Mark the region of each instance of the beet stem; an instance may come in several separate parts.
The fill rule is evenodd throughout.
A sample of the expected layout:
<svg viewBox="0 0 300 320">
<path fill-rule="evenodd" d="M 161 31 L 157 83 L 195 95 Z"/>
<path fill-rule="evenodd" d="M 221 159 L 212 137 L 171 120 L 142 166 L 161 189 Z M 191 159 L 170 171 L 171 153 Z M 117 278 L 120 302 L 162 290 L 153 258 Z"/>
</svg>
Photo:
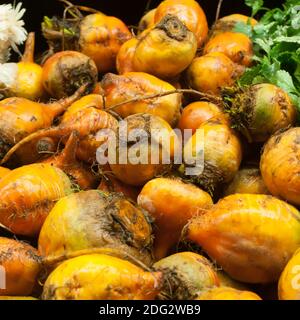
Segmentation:
<svg viewBox="0 0 300 320">
<path fill-rule="evenodd" d="M 25 48 L 24 52 L 22 56 L 21 62 L 34 62 L 34 57 L 35 39 L 35 34 L 34 32 L 30 32 L 28 35 L 25 46 Z"/>
<path fill-rule="evenodd" d="M 128 103 L 132 103 L 150 99 L 157 98 L 173 94 L 180 93 L 188 93 L 197 95 L 203 98 L 207 99 L 216 103 L 221 103 L 222 99 L 214 95 L 209 94 L 205 93 L 192 89 L 174 89 L 176 90 L 172 90 L 164 92 L 141 96 L 131 99 L 122 102 L 109 107 L 104 110 L 108 111 L 106 110 L 111 110 Z"/>
</svg>

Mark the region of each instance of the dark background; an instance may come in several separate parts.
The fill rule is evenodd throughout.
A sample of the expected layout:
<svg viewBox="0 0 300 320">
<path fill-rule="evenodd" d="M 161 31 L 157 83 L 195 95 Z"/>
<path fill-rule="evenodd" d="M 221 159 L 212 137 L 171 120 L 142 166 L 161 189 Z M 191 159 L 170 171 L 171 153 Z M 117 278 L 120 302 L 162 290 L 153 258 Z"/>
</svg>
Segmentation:
<svg viewBox="0 0 300 320">
<path fill-rule="evenodd" d="M 144 13 L 146 8 L 150 3 L 150 8 L 156 7 L 162 0 L 154 0 L 150 1 L 146 0 L 70 0 L 74 4 L 88 6 L 99 10 L 108 15 L 112 15 L 117 17 L 124 21 L 128 25 L 137 25 L 140 19 Z M 33 31 L 37 32 L 37 51 L 42 51 L 47 49 L 46 43 L 42 39 L 40 32 L 40 25 L 44 15 L 50 16 L 57 15 L 62 16 L 64 5 L 57 0 L 20 0 L 27 10 L 24 17 L 25 23 L 25 28 L 29 31 Z M 222 5 L 221 16 L 224 16 L 233 13 L 242 13 L 248 15 L 251 13 L 249 8 L 244 4 L 244 0 L 224 0 Z M 218 0 L 200 0 L 198 1 L 206 13 L 208 21 L 210 25 L 214 22 Z M 272 8 L 273 7 L 279 6 L 285 1 L 281 0 L 265 0 L 265 6 Z M 5 0 L 0 0 L 0 3 L 12 3 L 15 1 Z"/>
</svg>

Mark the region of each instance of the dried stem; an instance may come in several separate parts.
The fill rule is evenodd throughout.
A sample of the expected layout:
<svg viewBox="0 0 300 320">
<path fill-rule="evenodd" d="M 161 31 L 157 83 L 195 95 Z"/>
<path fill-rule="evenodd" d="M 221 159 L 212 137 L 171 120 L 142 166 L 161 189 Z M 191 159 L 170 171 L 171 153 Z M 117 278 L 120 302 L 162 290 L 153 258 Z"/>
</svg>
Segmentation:
<svg viewBox="0 0 300 320">
<path fill-rule="evenodd" d="M 82 19 L 83 17 L 82 13 L 80 11 L 76 5 L 75 5 L 71 2 L 67 0 L 57 0 L 63 3 L 68 7 L 69 7 L 68 10 L 69 10 L 74 8 L 76 12 L 75 15 L 77 15 L 77 19 L 78 18 Z"/>
<path fill-rule="evenodd" d="M 215 21 L 216 23 L 219 18 L 220 14 L 223 1 L 224 0 L 219 0 L 216 12 L 216 13 Z"/>
<path fill-rule="evenodd" d="M 71 9 L 75 9 L 77 14 L 80 18 L 83 18 L 83 16 L 80 11 L 83 11 L 91 13 L 102 13 L 102 12 L 96 9 L 90 7 L 79 5 L 75 5 L 71 2 L 66 0 L 58 0 L 64 3 L 68 8 L 68 10 Z M 72 14 L 71 11 L 70 14 Z"/>
<path fill-rule="evenodd" d="M 152 94 L 143 96 L 139 96 L 135 98 L 127 100 L 109 107 L 105 109 L 107 110 L 111 110 L 128 103 L 132 103 L 150 99 L 158 98 L 169 95 L 179 93 L 185 93 L 194 94 L 206 99 L 213 101 L 216 103 L 221 103 L 222 99 L 214 95 L 209 94 L 205 93 L 192 89 L 176 89 L 174 90 Z"/>
<path fill-rule="evenodd" d="M 151 6 L 152 0 L 148 0 L 146 4 L 145 10 L 144 13 L 145 15 L 149 10 L 150 12 L 150 8 Z"/>
<path fill-rule="evenodd" d="M 104 14 L 102 12 L 96 9 L 85 6 L 77 5 L 75 5 L 75 7 L 82 11 L 93 13 L 100 13 Z"/>
</svg>

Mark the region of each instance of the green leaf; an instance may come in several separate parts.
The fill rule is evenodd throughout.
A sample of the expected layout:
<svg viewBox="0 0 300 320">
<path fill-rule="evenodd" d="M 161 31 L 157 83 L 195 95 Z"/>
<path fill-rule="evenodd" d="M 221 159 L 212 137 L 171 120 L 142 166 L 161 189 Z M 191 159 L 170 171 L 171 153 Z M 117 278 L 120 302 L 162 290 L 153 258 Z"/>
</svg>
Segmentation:
<svg viewBox="0 0 300 320">
<path fill-rule="evenodd" d="M 238 81 L 238 82 L 241 86 L 248 85 L 252 84 L 254 78 L 258 76 L 262 66 L 258 65 L 257 66 L 247 69 L 242 76 Z"/>
<path fill-rule="evenodd" d="M 291 76 L 287 71 L 283 70 L 278 70 L 275 75 L 274 78 L 276 83 L 275 84 L 284 90 L 288 93 L 296 94 L 297 92 L 297 91 L 294 85 L 293 80 Z"/>
<path fill-rule="evenodd" d="M 264 14 L 257 25 L 250 29 L 246 24 L 238 24 L 236 30 L 245 34 L 251 38 L 253 42 L 254 55 L 253 60 L 254 66 L 246 70 L 244 74 L 238 82 L 241 85 L 249 85 L 257 83 L 266 82 L 272 83 L 280 87 L 290 95 L 300 114 L 300 0 L 285 0 L 283 7 L 269 10 Z M 263 1 L 259 0 L 245 0 L 245 4 L 252 8 L 252 15 L 263 9 Z"/>
<path fill-rule="evenodd" d="M 292 37 L 284 36 L 280 36 L 278 37 L 277 37 L 272 41 L 276 42 L 280 42 L 278 43 L 284 42 L 295 43 L 300 44 L 300 36 L 290 36 Z"/>
<path fill-rule="evenodd" d="M 253 16 L 262 8 L 264 4 L 264 0 L 245 0 L 245 4 L 251 8 L 252 8 L 252 16 Z"/>
<path fill-rule="evenodd" d="M 255 44 L 256 44 L 269 55 L 271 49 L 271 45 L 270 44 L 267 40 L 259 38 L 257 39 L 255 39 Z"/>
<path fill-rule="evenodd" d="M 296 69 L 294 73 L 294 77 L 296 78 L 300 85 L 300 62 L 299 62 Z"/>
</svg>

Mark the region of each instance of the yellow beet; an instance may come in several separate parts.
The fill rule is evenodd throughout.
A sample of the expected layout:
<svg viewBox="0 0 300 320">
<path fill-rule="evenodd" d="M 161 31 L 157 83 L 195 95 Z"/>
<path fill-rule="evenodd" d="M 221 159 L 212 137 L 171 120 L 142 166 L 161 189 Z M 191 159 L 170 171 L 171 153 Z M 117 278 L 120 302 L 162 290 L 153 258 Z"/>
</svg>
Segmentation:
<svg viewBox="0 0 300 320">
<path fill-rule="evenodd" d="M 138 43 L 138 39 L 136 38 L 132 38 L 123 44 L 120 49 L 117 55 L 116 60 L 116 67 L 119 74 L 123 74 L 127 72 L 131 72 L 135 71 L 134 69 L 133 62 L 133 58 L 135 53 L 136 47 Z"/>
<path fill-rule="evenodd" d="M 0 297 L 10 295 L 14 296 L 19 295 L 30 295 L 37 285 L 39 273 L 42 268 L 42 257 L 38 254 L 37 250 L 28 244 L 4 237 L 0 237 Z M 4 287 L 2 289 L 3 281 L 5 277 Z M 5 272 L 3 278 L 3 271 Z"/>
<path fill-rule="evenodd" d="M 262 300 L 258 295 L 253 292 L 237 290 L 229 287 L 218 287 L 220 288 L 216 288 L 210 289 L 200 295 L 196 300 Z"/>
<path fill-rule="evenodd" d="M 45 258 L 45 264 L 52 265 L 65 259 L 79 255 L 84 251 L 87 252 L 96 249 L 102 249 L 105 253 L 131 260 L 131 261 L 140 260 L 149 265 L 152 259 L 152 229 L 147 217 L 142 210 L 135 205 L 131 203 L 119 194 L 107 193 L 94 190 L 89 191 L 84 191 L 71 195 L 60 200 L 51 211 L 44 224 L 40 233 L 38 244 L 39 251 Z"/>
<path fill-rule="evenodd" d="M 228 32 L 235 32 L 235 28 L 237 24 L 242 22 L 246 24 L 250 25 L 253 27 L 259 22 L 253 18 L 240 14 L 232 14 L 227 16 L 226 16 L 219 19 L 212 27 L 210 37 L 212 37 L 220 33 Z"/>
<path fill-rule="evenodd" d="M 156 227 L 154 229 L 155 236 L 154 245 L 154 251 L 156 259 L 160 259 L 166 256 L 171 247 L 177 244 L 181 237 L 182 229 L 191 217 L 203 213 L 207 209 L 211 207 L 213 203 L 209 194 L 193 185 L 182 181 L 178 179 L 164 178 L 156 178 L 146 183 L 138 197 L 138 204 L 143 208 L 148 211 L 155 220 Z"/>
<path fill-rule="evenodd" d="M 272 195 L 279 197 L 296 205 L 300 205 L 300 179 L 299 174 L 300 167 L 299 160 L 300 149 L 299 145 L 300 133 L 300 127 L 292 128 L 284 132 L 279 132 L 270 138 L 264 147 L 260 163 L 260 169 L 264 182 Z"/>
<path fill-rule="evenodd" d="M 0 223 L 14 233 L 21 235 L 33 236 L 37 236 L 48 214 L 59 199 L 73 192 L 72 183 L 66 174 L 61 170 L 48 164 L 41 164 L 37 163 L 20 167 L 11 171 L 0 180 Z"/>
<path fill-rule="evenodd" d="M 281 300 L 300 300 L 300 249 L 298 249 L 291 259 L 290 259 L 283 272 L 281 275 L 278 286 L 278 292 L 280 301 Z"/>
<path fill-rule="evenodd" d="M 180 166 L 179 171 L 180 173 L 201 186 L 207 191 L 212 192 L 223 184 L 231 181 L 238 170 L 242 159 L 242 153 L 241 144 L 235 132 L 230 127 L 228 122 L 224 116 L 219 117 L 217 115 L 201 125 L 196 132 L 187 142 L 184 147 L 184 163 Z M 190 168 L 194 171 L 189 172 Z"/>
<path fill-rule="evenodd" d="M 159 272 L 147 272 L 125 260 L 110 256 L 98 254 L 91 255 L 83 255 L 66 261 L 59 265 L 49 276 L 45 283 L 43 292 L 42 299 L 47 300 L 141 300 L 139 299 L 147 300 L 154 299 L 159 292 L 163 275 Z"/>
<path fill-rule="evenodd" d="M 228 275 L 237 280 L 249 283 L 268 283 L 277 281 L 281 273 L 289 259 L 300 245 L 300 214 L 297 209 L 286 203 L 271 196 L 265 195 L 243 194 L 237 194 L 228 196 L 221 200 L 204 215 L 200 215 L 191 219 L 186 228 L 186 238 L 201 246 L 204 251 L 221 266 Z"/>
<path fill-rule="evenodd" d="M 116 156 L 108 159 L 110 167 L 114 175 L 125 184 L 136 186 L 142 186 L 148 181 L 171 170 L 173 160 L 180 150 L 177 136 L 169 124 L 160 117 L 144 113 L 128 116 L 121 125 L 123 125 L 117 137 L 116 146 L 113 141 L 109 141 L 108 145 L 108 149 L 116 150 Z M 123 143 L 127 138 L 126 144 Z M 138 134 L 142 131 L 142 135 Z M 124 133 L 124 126 L 126 131 Z M 124 160 L 124 154 L 126 157 Z"/>
<path fill-rule="evenodd" d="M 138 26 L 138 32 L 140 33 L 147 29 L 152 27 L 155 23 L 154 21 L 156 10 L 156 8 L 153 9 L 148 11 L 140 20 Z"/>
<path fill-rule="evenodd" d="M 81 52 L 93 59 L 97 66 L 99 72 L 107 72 L 115 69 L 116 56 L 122 44 L 131 38 L 132 36 L 126 25 L 118 18 L 97 13 L 93 14 L 90 14 L 83 18 L 80 24 L 80 29 L 79 44 Z"/>
<path fill-rule="evenodd" d="M 133 57 L 133 66 L 135 71 L 145 72 L 156 76 L 163 79 L 170 79 L 180 74 L 192 62 L 197 50 L 197 41 L 193 33 L 189 31 L 185 25 L 175 16 L 167 14 L 157 25 L 145 31 L 138 36 L 138 42 Z"/>
<path fill-rule="evenodd" d="M 247 67 L 251 65 L 252 61 L 253 52 L 252 43 L 251 39 L 242 33 L 225 32 L 217 35 L 209 40 L 206 44 L 204 48 L 204 54 L 206 54 L 215 52 L 219 52 L 223 53 L 228 57 L 234 62 L 243 65 Z"/>
<path fill-rule="evenodd" d="M 186 76 L 189 86 L 196 90 L 205 92 L 213 94 L 220 94 L 222 87 L 231 86 L 234 82 L 237 76 L 236 68 L 234 63 L 227 56 L 222 53 L 217 52 L 213 52 L 200 57 L 196 57 L 188 68 L 186 72 Z"/>
<path fill-rule="evenodd" d="M 31 32 L 28 36 L 25 47 L 25 51 L 20 62 L 16 63 L 7 63 L 0 66 L 0 68 L 4 68 L 1 72 L 8 73 L 1 78 L 0 74 L 0 83 L 3 87 L 1 91 L 6 96 L 16 97 L 20 97 L 32 100 L 36 100 L 42 97 L 43 93 L 44 93 L 42 81 L 42 67 L 34 62 L 35 33 Z"/>
<path fill-rule="evenodd" d="M 227 116 L 222 112 L 221 108 L 217 105 L 209 102 L 203 101 L 198 101 L 190 104 L 186 106 L 183 110 L 178 124 L 178 128 L 184 133 L 184 129 L 191 129 L 193 134 L 196 132 L 196 129 L 205 122 L 210 119 L 217 116 L 226 118 Z"/>
<path fill-rule="evenodd" d="M 158 94 L 163 92 L 175 90 L 175 87 L 165 81 L 161 80 L 156 77 L 143 72 L 129 72 L 119 76 L 110 73 L 103 76 L 102 85 L 105 94 L 106 102 L 106 107 L 109 108 L 113 106 L 127 101 L 131 99 L 146 96 L 144 95 Z M 139 113 L 146 113 L 161 117 L 173 127 L 176 125 L 180 115 L 181 99 L 181 95 L 177 93 L 165 96 L 145 100 L 141 99 L 141 100 L 123 104 L 113 109 L 113 111 L 117 112 L 121 117 L 125 118 L 131 115 Z"/>
<path fill-rule="evenodd" d="M 180 252 L 167 257 L 160 260 L 153 265 L 153 268 L 157 271 L 161 271 L 164 275 L 164 285 L 162 289 L 162 294 L 168 298 L 174 300 L 190 300 L 194 298 L 202 291 L 215 286 L 219 286 L 219 279 L 213 268 L 212 264 L 204 257 L 198 254 L 191 252 Z"/>
<path fill-rule="evenodd" d="M 66 51 L 57 52 L 46 60 L 43 66 L 42 80 L 44 88 L 51 97 L 58 99 L 65 97 L 74 93 L 77 89 L 83 85 L 86 85 L 86 92 L 89 93 L 95 89 L 98 76 L 98 71 L 95 62 L 88 56 L 77 51 L 66 50 Z"/>
<path fill-rule="evenodd" d="M 224 195 L 228 195 L 237 193 L 254 194 L 270 194 L 263 180 L 259 169 L 255 168 L 241 168 L 237 173 L 231 183 L 226 186 L 224 191 Z"/>
<path fill-rule="evenodd" d="M 154 21 L 157 24 L 165 15 L 170 14 L 175 15 L 188 29 L 194 33 L 197 40 L 198 47 L 201 47 L 205 40 L 208 32 L 208 26 L 206 16 L 203 10 L 197 1 L 191 0 L 165 0 L 160 3 L 155 12 Z"/>
</svg>

